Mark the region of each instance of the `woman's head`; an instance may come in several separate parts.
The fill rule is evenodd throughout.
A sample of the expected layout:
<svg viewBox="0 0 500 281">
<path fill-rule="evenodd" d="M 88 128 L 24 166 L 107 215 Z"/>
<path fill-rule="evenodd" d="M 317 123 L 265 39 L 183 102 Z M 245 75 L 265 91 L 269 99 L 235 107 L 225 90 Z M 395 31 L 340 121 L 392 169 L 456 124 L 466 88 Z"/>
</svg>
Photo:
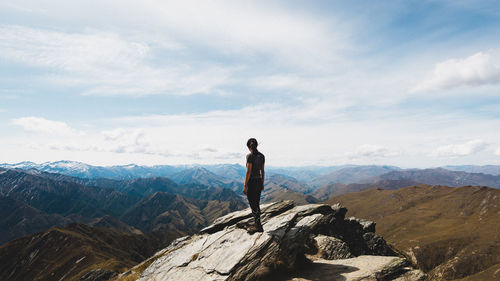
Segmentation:
<svg viewBox="0 0 500 281">
<path fill-rule="evenodd" d="M 258 144 L 257 140 L 255 138 L 252 138 L 248 139 L 247 143 L 247 147 L 253 152 L 257 152 L 257 148 Z"/>
</svg>

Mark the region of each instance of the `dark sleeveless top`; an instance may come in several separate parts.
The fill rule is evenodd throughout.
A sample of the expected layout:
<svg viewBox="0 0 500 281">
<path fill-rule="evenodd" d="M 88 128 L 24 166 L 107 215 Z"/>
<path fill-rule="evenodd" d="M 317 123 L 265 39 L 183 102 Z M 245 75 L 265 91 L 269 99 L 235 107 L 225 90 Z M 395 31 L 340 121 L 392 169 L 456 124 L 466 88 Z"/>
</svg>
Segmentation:
<svg viewBox="0 0 500 281">
<path fill-rule="evenodd" d="M 261 178 L 261 176 L 260 171 L 265 162 L 265 157 L 262 153 L 258 152 L 254 153 L 250 153 L 246 156 L 247 162 L 248 163 L 252 163 L 252 167 L 251 174 L 250 178 Z"/>
</svg>

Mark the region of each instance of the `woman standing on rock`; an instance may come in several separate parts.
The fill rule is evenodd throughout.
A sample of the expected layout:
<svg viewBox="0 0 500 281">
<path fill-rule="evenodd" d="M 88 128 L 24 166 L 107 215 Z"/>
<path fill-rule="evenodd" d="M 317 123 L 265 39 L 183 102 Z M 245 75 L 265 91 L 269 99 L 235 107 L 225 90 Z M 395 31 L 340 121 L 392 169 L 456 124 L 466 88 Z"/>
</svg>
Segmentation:
<svg viewBox="0 0 500 281">
<path fill-rule="evenodd" d="M 251 208 L 255 223 L 248 228 L 248 232 L 252 234 L 256 232 L 263 232 L 263 230 L 260 219 L 260 198 L 261 192 L 264 188 L 265 171 L 264 170 L 265 156 L 257 150 L 258 144 L 256 138 L 250 138 L 247 142 L 247 146 L 250 152 L 246 157 L 246 167 L 247 167 L 243 192 L 247 197 Z"/>
</svg>

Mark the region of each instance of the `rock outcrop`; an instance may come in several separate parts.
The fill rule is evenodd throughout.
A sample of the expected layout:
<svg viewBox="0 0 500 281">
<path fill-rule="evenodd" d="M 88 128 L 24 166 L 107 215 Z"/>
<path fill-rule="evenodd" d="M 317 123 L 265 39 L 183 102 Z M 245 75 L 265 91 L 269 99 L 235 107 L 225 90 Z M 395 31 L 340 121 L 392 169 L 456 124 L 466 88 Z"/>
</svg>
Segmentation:
<svg viewBox="0 0 500 281">
<path fill-rule="evenodd" d="M 352 218 L 344 219 L 347 209 L 339 205 L 314 204 L 295 206 L 290 200 L 262 205 L 262 218 L 264 233 L 247 234 L 246 227 L 252 222 L 249 209 L 231 213 L 218 219 L 211 225 L 203 229 L 196 235 L 180 238 L 148 260 L 121 275 L 118 279 L 136 276 L 144 269 L 138 280 L 142 281 L 153 280 L 283 280 L 362 280 L 423 280 L 425 274 L 408 267 L 405 259 L 397 257 L 395 252 L 389 247 L 381 237 L 374 234 L 376 223 Z"/>
</svg>

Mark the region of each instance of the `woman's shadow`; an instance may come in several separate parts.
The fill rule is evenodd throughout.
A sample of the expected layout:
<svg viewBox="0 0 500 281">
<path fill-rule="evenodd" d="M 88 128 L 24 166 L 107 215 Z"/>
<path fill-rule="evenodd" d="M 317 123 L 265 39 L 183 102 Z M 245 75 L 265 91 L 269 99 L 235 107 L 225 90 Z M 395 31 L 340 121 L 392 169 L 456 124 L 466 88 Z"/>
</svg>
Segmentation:
<svg viewBox="0 0 500 281">
<path fill-rule="evenodd" d="M 341 274 L 353 272 L 360 270 L 359 268 L 351 266 L 335 264 L 331 264 L 326 262 L 316 261 L 294 272 L 277 276 L 276 275 L 272 277 L 272 281 L 285 281 L 289 280 L 306 281 L 343 281 L 348 280 Z M 271 280 L 270 278 L 265 280 Z"/>
</svg>

